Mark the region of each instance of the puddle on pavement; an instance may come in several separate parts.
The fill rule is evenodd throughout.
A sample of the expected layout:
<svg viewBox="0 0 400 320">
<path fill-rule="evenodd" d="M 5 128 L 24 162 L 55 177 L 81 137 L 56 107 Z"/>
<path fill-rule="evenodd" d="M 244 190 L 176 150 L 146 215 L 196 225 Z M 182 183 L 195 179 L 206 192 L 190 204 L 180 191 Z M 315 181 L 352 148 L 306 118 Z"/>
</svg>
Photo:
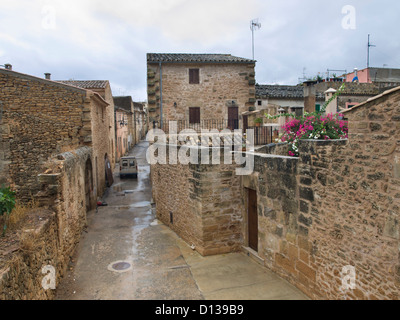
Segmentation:
<svg viewBox="0 0 400 320">
<path fill-rule="evenodd" d="M 116 208 L 119 210 L 129 210 L 130 208 L 130 206 L 120 206 Z"/>
<path fill-rule="evenodd" d="M 114 208 L 118 210 L 124 210 L 137 209 L 146 208 L 150 209 L 145 213 L 148 215 L 152 214 L 151 203 L 150 201 L 139 201 L 141 202 L 137 202 L 130 205 L 123 205 L 117 206 L 119 205 L 111 206 L 107 206 L 110 208 Z"/>
<path fill-rule="evenodd" d="M 114 190 L 112 191 L 119 192 L 123 191 L 123 187 L 122 184 L 118 184 L 120 185 L 114 185 L 112 189 Z"/>
<path fill-rule="evenodd" d="M 129 206 L 132 208 L 140 208 L 147 207 L 151 205 L 150 201 L 139 201 L 141 202 L 137 202 Z"/>
</svg>

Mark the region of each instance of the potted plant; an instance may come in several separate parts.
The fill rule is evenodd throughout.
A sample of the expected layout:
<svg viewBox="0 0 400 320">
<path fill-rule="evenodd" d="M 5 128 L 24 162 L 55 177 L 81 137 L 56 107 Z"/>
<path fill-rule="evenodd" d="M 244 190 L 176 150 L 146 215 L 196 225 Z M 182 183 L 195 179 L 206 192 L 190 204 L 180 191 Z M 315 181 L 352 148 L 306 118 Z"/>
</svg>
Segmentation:
<svg viewBox="0 0 400 320">
<path fill-rule="evenodd" d="M 263 119 L 260 117 L 258 117 L 254 120 L 255 126 L 259 127 L 263 122 Z"/>
</svg>

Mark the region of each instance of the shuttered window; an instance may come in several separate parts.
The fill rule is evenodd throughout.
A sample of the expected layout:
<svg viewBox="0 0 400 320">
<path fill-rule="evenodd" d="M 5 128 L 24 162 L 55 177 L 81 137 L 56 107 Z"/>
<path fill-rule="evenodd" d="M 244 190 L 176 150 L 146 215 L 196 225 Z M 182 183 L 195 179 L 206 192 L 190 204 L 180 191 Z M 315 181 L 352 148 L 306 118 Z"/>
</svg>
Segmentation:
<svg viewBox="0 0 400 320">
<path fill-rule="evenodd" d="M 199 69 L 189 69 L 189 84 L 198 84 L 200 83 L 199 76 Z"/>
<path fill-rule="evenodd" d="M 189 110 L 189 123 L 192 124 L 199 124 L 200 122 L 200 108 L 198 107 L 190 107 Z"/>
</svg>

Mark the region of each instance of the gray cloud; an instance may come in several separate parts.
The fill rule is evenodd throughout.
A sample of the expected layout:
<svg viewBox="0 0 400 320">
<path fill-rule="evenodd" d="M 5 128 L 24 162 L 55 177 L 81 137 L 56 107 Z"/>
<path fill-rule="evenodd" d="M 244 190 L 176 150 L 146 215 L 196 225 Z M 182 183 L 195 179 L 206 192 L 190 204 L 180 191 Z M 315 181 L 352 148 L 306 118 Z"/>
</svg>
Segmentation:
<svg viewBox="0 0 400 320">
<path fill-rule="evenodd" d="M 139 0 L 129 1 L 117 0 L 111 1 L 3 0 L 0 4 L 0 64 L 11 63 L 17 71 L 42 77 L 44 72 L 51 72 L 54 79 L 110 79 L 114 94 L 131 94 L 135 100 L 146 100 L 146 52 L 159 52 L 229 53 L 244 57 L 251 58 L 251 43 L 250 20 L 258 17 L 263 27 L 255 32 L 255 45 L 257 81 L 263 83 L 296 84 L 305 69 L 306 75 L 312 77 L 329 69 L 345 69 L 350 71 L 355 67 L 362 68 L 366 66 L 366 49 L 368 32 L 377 48 L 371 48 L 371 66 L 386 66 L 400 68 L 398 15 L 400 5 L 398 1 L 376 1 L 368 0 L 340 1 L 324 1 L 310 0 L 301 2 L 292 0 L 273 1 L 255 0 Z M 356 20 L 355 29 L 343 29 L 342 21 L 345 16 L 341 10 L 346 5 L 351 5 L 355 8 Z"/>
</svg>

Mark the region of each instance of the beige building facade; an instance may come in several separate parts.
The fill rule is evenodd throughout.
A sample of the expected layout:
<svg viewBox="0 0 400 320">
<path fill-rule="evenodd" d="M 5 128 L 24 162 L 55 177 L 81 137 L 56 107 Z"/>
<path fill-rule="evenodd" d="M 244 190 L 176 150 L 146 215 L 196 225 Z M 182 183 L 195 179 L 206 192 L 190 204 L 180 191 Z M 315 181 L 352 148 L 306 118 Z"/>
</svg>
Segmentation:
<svg viewBox="0 0 400 320">
<path fill-rule="evenodd" d="M 147 59 L 148 75 L 147 73 L 149 123 L 150 127 L 155 126 L 160 126 L 161 122 L 166 123 L 170 120 L 175 120 L 187 124 L 199 124 L 213 120 L 218 121 L 225 127 L 229 127 L 227 121 L 231 121 L 231 126 L 239 127 L 242 119 L 241 115 L 254 105 L 255 99 L 255 61 L 223 54 L 148 54 Z"/>
<path fill-rule="evenodd" d="M 116 143 L 115 138 L 115 123 L 114 102 L 112 94 L 111 86 L 108 80 L 70 80 L 68 81 L 56 81 L 58 82 L 73 86 L 94 92 L 98 94 L 106 101 L 108 105 L 105 114 L 101 116 L 104 118 L 104 122 L 102 122 L 102 126 L 107 127 L 108 135 L 108 146 L 107 157 L 111 165 L 112 169 L 114 169 L 116 160 L 115 157 L 115 147 Z"/>
</svg>

